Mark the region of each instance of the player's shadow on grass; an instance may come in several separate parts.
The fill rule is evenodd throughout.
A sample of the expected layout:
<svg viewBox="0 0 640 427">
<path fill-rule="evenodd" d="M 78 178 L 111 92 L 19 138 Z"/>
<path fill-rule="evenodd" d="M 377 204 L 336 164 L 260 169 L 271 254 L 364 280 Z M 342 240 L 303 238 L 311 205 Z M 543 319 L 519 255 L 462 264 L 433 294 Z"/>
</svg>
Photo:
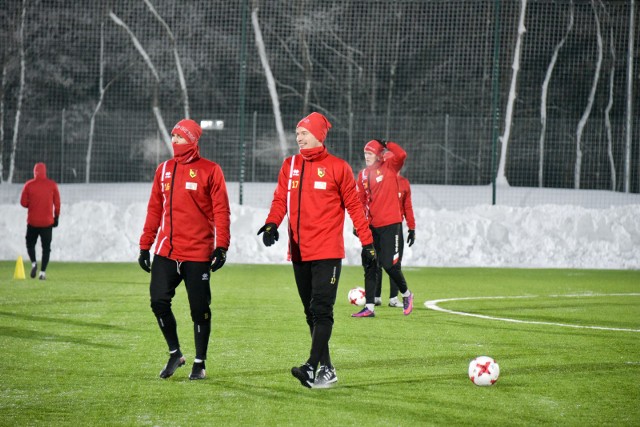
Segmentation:
<svg viewBox="0 0 640 427">
<path fill-rule="evenodd" d="M 0 326 L 0 336 L 39 341 L 56 343 L 63 342 L 98 348 L 118 349 L 122 349 L 125 347 L 109 344 L 95 343 L 83 338 L 75 336 L 57 334 L 49 332 L 44 333 L 40 331 L 18 328 Z"/>
<path fill-rule="evenodd" d="M 59 323 L 65 325 L 69 325 L 86 327 L 95 328 L 103 330 L 109 329 L 118 330 L 128 330 L 122 327 L 108 324 L 85 322 L 73 319 L 49 317 L 14 313 L 0 311 L 0 316 L 5 316 L 14 319 L 19 319 L 31 322 Z"/>
</svg>

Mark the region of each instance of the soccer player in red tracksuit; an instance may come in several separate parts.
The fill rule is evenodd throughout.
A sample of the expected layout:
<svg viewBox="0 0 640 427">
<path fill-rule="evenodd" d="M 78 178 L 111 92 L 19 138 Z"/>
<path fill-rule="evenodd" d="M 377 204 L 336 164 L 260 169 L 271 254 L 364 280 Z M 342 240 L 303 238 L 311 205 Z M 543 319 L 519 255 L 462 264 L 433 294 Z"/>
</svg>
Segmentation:
<svg viewBox="0 0 640 427">
<path fill-rule="evenodd" d="M 406 152 L 396 143 L 377 140 L 371 140 L 364 146 L 364 154 L 366 167 L 359 172 L 356 182 L 359 198 L 365 208 L 373 236 L 379 264 L 396 283 L 403 297 L 403 314 L 408 315 L 412 312 L 414 295 L 408 288 L 403 274 L 401 270 L 402 220 L 402 213 L 400 205 L 397 175 L 403 166 L 406 158 Z M 355 317 L 374 317 L 375 293 L 378 280 L 378 268 L 372 273 L 365 268 L 365 282 L 366 302 L 365 307 L 359 312 L 352 315 Z"/>
<path fill-rule="evenodd" d="M 397 175 L 401 213 L 408 226 L 408 232 L 407 241 L 409 248 L 415 243 L 415 219 L 412 204 L 410 182 L 404 177 L 399 174 Z M 390 288 L 389 307 L 403 307 L 403 303 L 399 301 L 397 297 L 398 291 L 398 287 L 394 280 L 390 276 L 389 280 Z M 378 266 L 378 270 L 375 305 L 381 305 L 382 271 L 381 266 Z M 401 263 L 403 256 L 404 243 L 401 228 L 400 241 L 400 254 L 399 258 Z"/>
<path fill-rule="evenodd" d="M 161 163 L 157 168 L 148 205 L 146 219 L 140 241 L 139 265 L 146 271 L 151 273 L 150 288 L 151 307 L 169 348 L 170 358 L 159 377 L 166 378 L 172 376 L 176 369 L 186 363 L 180 348 L 175 317 L 170 307 L 177 286 L 184 280 L 187 292 L 193 324 L 196 354 L 189 379 L 205 379 L 205 364 L 211 327 L 210 292 L 210 275 L 224 265 L 230 242 L 230 208 L 224 175 L 219 165 L 200 156 L 198 144 L 202 129 L 195 121 L 186 119 L 178 122 L 171 132 L 174 158 Z M 151 265 L 149 250 L 155 241 L 155 256 Z"/>
<path fill-rule="evenodd" d="M 358 233 L 363 248 L 362 255 L 364 264 L 375 264 L 376 258 L 373 241 L 364 212 L 356 193 L 353 171 L 347 162 L 329 153 L 324 143 L 330 124 L 322 114 L 315 112 L 304 118 L 297 124 L 296 139 L 301 153 L 284 160 L 279 176 L 270 211 L 264 225 L 257 234 L 263 233 L 263 242 L 267 246 L 274 244 L 279 235 L 277 228 L 288 214 L 289 231 L 289 258 L 292 262 L 295 280 L 312 338 L 309 358 L 305 364 L 291 369 L 291 373 L 306 387 L 323 388 L 331 387 L 337 380 L 335 369 L 332 364 L 329 352 L 329 342 L 334 321 L 333 312 L 343 259 L 345 255 L 343 233 L 346 208 Z"/>
<path fill-rule="evenodd" d="M 53 227 L 57 227 L 60 213 L 60 197 L 57 185 L 53 180 L 47 177 L 46 165 L 42 163 L 36 163 L 33 170 L 34 178 L 26 182 L 21 193 L 21 205 L 28 209 L 27 218 L 26 247 L 32 266 L 30 273 L 30 278 L 35 278 L 37 267 L 35 247 L 39 236 L 41 240 L 42 252 L 42 259 L 39 280 L 46 280 L 46 270 L 49 261 Z"/>
</svg>

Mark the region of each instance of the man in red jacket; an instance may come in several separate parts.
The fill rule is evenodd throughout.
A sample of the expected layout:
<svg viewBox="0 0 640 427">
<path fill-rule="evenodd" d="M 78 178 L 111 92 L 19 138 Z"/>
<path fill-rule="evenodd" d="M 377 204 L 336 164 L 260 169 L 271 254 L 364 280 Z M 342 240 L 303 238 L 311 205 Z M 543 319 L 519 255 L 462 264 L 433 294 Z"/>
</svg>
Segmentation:
<svg viewBox="0 0 640 427">
<path fill-rule="evenodd" d="M 366 211 L 374 240 L 374 244 L 378 257 L 379 264 L 396 283 L 403 297 L 403 315 L 408 315 L 412 312 L 414 295 L 408 288 L 401 268 L 400 255 L 402 242 L 402 212 L 398 195 L 399 191 L 397 176 L 404 164 L 406 153 L 397 143 L 380 140 L 371 140 L 364 146 L 364 154 L 366 167 L 359 172 L 356 182 L 359 198 Z M 353 317 L 374 317 L 375 293 L 378 278 L 377 270 L 373 280 L 369 277 L 365 267 L 365 282 L 366 302 L 365 307 L 360 312 L 353 314 Z"/>
<path fill-rule="evenodd" d="M 410 248 L 415 243 L 415 218 L 412 205 L 411 192 L 410 184 L 408 179 L 402 176 L 399 171 L 397 177 L 398 183 L 399 197 L 402 216 L 406 222 L 408 227 L 407 243 Z M 398 300 L 398 287 L 394 279 L 389 276 L 390 293 L 388 306 L 393 307 L 404 307 L 403 303 Z M 382 271 L 382 267 L 378 265 L 375 305 L 381 305 Z M 399 245 L 399 262 L 402 261 L 404 245 L 402 232 L 402 228 L 401 231 Z"/>
<path fill-rule="evenodd" d="M 46 165 L 42 163 L 36 163 L 33 170 L 34 178 L 26 182 L 21 193 L 21 205 L 28 209 L 26 241 L 27 251 L 32 265 L 30 277 L 35 278 L 37 270 L 37 263 L 35 247 L 39 236 L 42 248 L 42 259 L 39 280 L 46 280 L 46 270 L 49 261 L 53 227 L 57 227 L 60 213 L 60 197 L 57 185 L 53 180 L 47 177 Z"/>
<path fill-rule="evenodd" d="M 140 240 L 140 253 L 138 261 L 142 269 L 151 273 L 150 290 L 151 307 L 166 341 L 170 352 L 169 360 L 160 374 L 160 378 L 169 378 L 185 361 L 179 345 L 176 320 L 171 308 L 171 301 L 180 282 L 184 280 L 187 292 L 193 324 L 196 354 L 189 378 L 193 380 L 205 379 L 205 364 L 211 327 L 211 310 L 210 272 L 214 272 L 224 265 L 230 242 L 230 208 L 224 175 L 219 165 L 200 156 L 198 142 L 202 132 L 201 127 L 193 120 L 185 119 L 177 123 L 172 131 L 173 158 L 160 164 L 156 170 L 143 231 Z M 152 264 L 150 260 L 150 250 L 155 241 L 155 255 Z"/>
<path fill-rule="evenodd" d="M 296 137 L 300 153 L 285 159 L 281 168 L 270 211 L 264 225 L 257 234 L 263 233 L 263 243 L 269 247 L 280 237 L 277 228 L 288 215 L 289 252 L 288 259 L 292 261 L 295 280 L 311 335 L 311 348 L 309 357 L 303 365 L 291 368 L 291 372 L 305 387 L 324 388 L 331 387 L 337 380 L 336 372 L 331 362 L 329 344 L 334 321 L 333 312 L 343 259 L 345 255 L 343 232 L 346 208 L 361 239 L 363 264 L 375 266 L 376 255 L 370 230 L 361 205 L 357 197 L 352 169 L 347 162 L 329 153 L 323 142 L 331 125 L 322 114 L 315 112 L 304 118 L 297 124 Z"/>
</svg>

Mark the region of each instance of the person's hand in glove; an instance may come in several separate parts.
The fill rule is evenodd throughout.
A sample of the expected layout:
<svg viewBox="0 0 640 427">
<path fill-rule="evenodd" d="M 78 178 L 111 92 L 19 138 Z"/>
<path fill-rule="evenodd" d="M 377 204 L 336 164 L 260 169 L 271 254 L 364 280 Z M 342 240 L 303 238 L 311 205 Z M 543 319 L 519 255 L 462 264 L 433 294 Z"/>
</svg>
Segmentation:
<svg viewBox="0 0 640 427">
<path fill-rule="evenodd" d="M 264 245 L 268 247 L 274 244 L 279 238 L 279 233 L 277 229 L 277 225 L 273 223 L 267 223 L 261 227 L 257 234 L 259 235 L 263 232 L 263 241 Z"/>
<path fill-rule="evenodd" d="M 150 273 L 151 269 L 150 253 L 149 250 L 140 250 L 138 261 L 139 264 L 142 269 L 148 273 Z"/>
<path fill-rule="evenodd" d="M 410 247 L 414 244 L 415 240 L 415 230 L 411 230 L 411 228 L 408 232 L 407 242 L 409 247 Z"/>
<path fill-rule="evenodd" d="M 211 266 L 210 268 L 213 273 L 221 268 L 222 268 L 226 261 L 226 256 L 227 250 L 226 248 L 218 247 L 213 251 L 212 256 Z"/>
<path fill-rule="evenodd" d="M 377 256 L 375 248 L 373 244 L 368 244 L 362 248 L 362 253 L 361 253 L 363 265 L 369 266 L 377 262 Z"/>
<path fill-rule="evenodd" d="M 54 217 L 54 222 L 52 226 L 53 227 L 55 228 L 56 227 L 59 225 L 59 217 L 57 216 Z"/>
</svg>

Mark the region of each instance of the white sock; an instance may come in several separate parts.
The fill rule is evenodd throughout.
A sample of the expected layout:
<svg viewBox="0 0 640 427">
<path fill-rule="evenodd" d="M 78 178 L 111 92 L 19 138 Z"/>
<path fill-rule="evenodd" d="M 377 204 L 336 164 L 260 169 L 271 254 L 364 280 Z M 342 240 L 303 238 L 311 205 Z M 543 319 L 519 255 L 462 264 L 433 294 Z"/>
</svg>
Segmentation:
<svg viewBox="0 0 640 427">
<path fill-rule="evenodd" d="M 194 363 L 202 363 L 203 361 L 203 360 L 196 358 L 195 360 L 194 358 Z"/>
<path fill-rule="evenodd" d="M 373 312 L 375 308 L 375 304 L 370 304 L 368 303 L 364 306 L 366 306 L 366 308 Z"/>
<path fill-rule="evenodd" d="M 37 266 L 37 262 L 32 262 L 32 267 L 36 267 Z"/>
<path fill-rule="evenodd" d="M 406 292 L 401 295 L 404 297 L 409 297 L 411 294 L 410 290 L 408 288 Z"/>
</svg>

